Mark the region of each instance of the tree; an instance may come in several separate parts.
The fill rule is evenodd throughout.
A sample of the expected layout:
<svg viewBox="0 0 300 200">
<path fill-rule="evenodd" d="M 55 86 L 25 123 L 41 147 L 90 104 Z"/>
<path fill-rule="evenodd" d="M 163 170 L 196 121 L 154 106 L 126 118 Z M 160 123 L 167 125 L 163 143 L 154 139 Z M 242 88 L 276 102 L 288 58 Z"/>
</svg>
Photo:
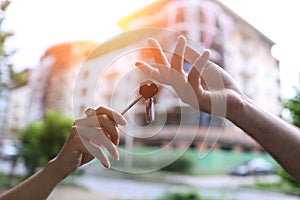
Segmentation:
<svg viewBox="0 0 300 200">
<path fill-rule="evenodd" d="M 295 91 L 296 93 L 294 97 L 284 102 L 283 106 L 290 111 L 291 117 L 291 124 L 292 122 L 295 126 L 300 127 L 300 88 L 295 88 Z M 282 169 L 281 168 L 278 172 L 278 174 L 284 182 L 289 183 L 287 184 L 294 186 L 292 187 L 300 188 L 300 185 L 289 173 Z"/>
<path fill-rule="evenodd" d="M 28 176 L 32 175 L 38 167 L 43 166 L 51 159 L 55 157 L 59 152 L 64 143 L 73 123 L 73 119 L 64 116 L 58 112 L 54 111 L 48 111 L 45 115 L 44 119 L 40 122 L 35 122 L 30 124 L 24 129 L 20 131 L 20 134 L 22 143 L 22 147 L 20 150 L 20 154 L 24 159 L 27 170 Z"/>
<path fill-rule="evenodd" d="M 3 24 L 5 17 L 5 12 L 8 7 L 10 3 L 8 0 L 0 0 L 0 97 L 2 97 L 2 93 L 6 90 L 13 79 L 15 75 L 13 68 L 13 66 L 9 59 L 13 52 L 8 52 L 5 48 L 5 42 L 7 38 L 13 35 L 12 33 L 7 31 L 3 30 Z"/>
<path fill-rule="evenodd" d="M 292 122 L 295 126 L 300 127 L 300 88 L 295 88 L 296 94 L 294 97 L 288 100 L 284 103 L 284 107 L 288 109 L 289 110 L 291 114 Z"/>
</svg>

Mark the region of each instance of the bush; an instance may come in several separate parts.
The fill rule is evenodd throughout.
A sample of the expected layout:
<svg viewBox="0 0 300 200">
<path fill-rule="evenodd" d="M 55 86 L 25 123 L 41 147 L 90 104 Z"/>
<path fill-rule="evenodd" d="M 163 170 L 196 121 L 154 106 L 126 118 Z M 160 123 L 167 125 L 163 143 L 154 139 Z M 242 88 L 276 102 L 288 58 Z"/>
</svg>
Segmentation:
<svg viewBox="0 0 300 200">
<path fill-rule="evenodd" d="M 183 155 L 176 160 L 170 164 L 161 169 L 164 171 L 174 172 L 187 173 L 191 173 L 193 168 L 194 164 L 192 159 L 185 155 Z"/>
<path fill-rule="evenodd" d="M 282 181 L 287 183 L 294 187 L 300 188 L 300 184 L 287 172 L 283 169 L 279 169 L 281 170 L 278 170 L 277 174 L 281 177 Z"/>
<path fill-rule="evenodd" d="M 168 193 L 161 197 L 156 200 L 214 200 L 214 199 L 206 197 L 202 197 L 195 192 L 180 192 L 176 193 Z"/>
<path fill-rule="evenodd" d="M 300 196 L 300 184 L 288 173 L 283 169 L 279 169 L 277 173 L 281 178 L 282 181 L 277 183 L 261 182 L 257 182 L 252 186 L 249 187 L 259 189 L 270 191 L 274 191 L 283 193 L 291 195 Z"/>
<path fill-rule="evenodd" d="M 292 122 L 295 126 L 300 127 L 300 89 L 296 88 L 295 89 L 296 95 L 292 98 L 284 102 L 283 106 L 289 110 L 291 114 L 292 120 Z"/>
<path fill-rule="evenodd" d="M 20 150 L 20 154 L 24 159 L 28 174 L 28 176 L 32 175 L 36 170 L 39 166 L 44 166 L 48 161 L 56 156 L 63 145 L 66 138 L 73 124 L 73 120 L 69 118 L 63 117 L 60 113 L 53 111 L 47 113 L 42 121 L 29 124 L 25 129 L 20 131 L 22 146 Z"/>
</svg>

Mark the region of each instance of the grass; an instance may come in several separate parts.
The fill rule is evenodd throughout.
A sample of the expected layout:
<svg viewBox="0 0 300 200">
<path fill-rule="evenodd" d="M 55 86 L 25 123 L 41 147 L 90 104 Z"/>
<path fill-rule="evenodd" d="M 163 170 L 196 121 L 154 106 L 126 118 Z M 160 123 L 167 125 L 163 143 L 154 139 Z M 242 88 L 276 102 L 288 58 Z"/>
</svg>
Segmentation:
<svg viewBox="0 0 300 200">
<path fill-rule="evenodd" d="M 289 195 L 300 196 L 300 188 L 292 185 L 287 182 L 274 183 L 270 183 L 258 182 L 253 185 L 246 186 L 250 188 L 263 190 L 268 191 L 272 191 L 277 192 L 284 193 Z"/>
<path fill-rule="evenodd" d="M 258 181 L 254 184 L 246 187 L 263 190 L 272 191 L 288 194 L 289 195 L 300 196 L 300 185 L 288 172 L 281 168 L 279 168 L 277 172 L 277 174 L 280 178 L 281 179 L 280 182 L 267 183 L 267 182 Z"/>
<path fill-rule="evenodd" d="M 186 191 L 188 192 L 183 192 L 167 193 L 160 197 L 154 200 L 222 200 L 218 198 L 219 199 L 209 197 L 205 197 L 200 195 L 196 192 L 190 191 Z"/>
</svg>

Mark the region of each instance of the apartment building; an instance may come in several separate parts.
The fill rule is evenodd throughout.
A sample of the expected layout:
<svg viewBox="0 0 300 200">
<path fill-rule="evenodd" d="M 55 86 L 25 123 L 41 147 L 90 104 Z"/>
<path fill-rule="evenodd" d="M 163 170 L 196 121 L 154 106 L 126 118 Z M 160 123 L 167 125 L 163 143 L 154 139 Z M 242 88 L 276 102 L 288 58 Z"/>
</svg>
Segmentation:
<svg viewBox="0 0 300 200">
<path fill-rule="evenodd" d="M 138 90 L 140 82 L 147 79 L 147 75 L 142 74 L 133 64 L 140 59 L 150 62 L 154 62 L 146 40 L 151 37 L 157 38 L 165 49 L 172 53 L 178 35 L 183 34 L 194 47 L 199 49 L 206 48 L 210 49 L 212 53 L 212 60 L 229 72 L 238 83 L 246 94 L 272 113 L 277 115 L 281 112 L 279 70 L 278 61 L 272 56 L 271 49 L 275 43 L 217 0 L 160 0 L 121 19 L 119 23 L 123 33 L 101 44 L 90 42 L 78 42 L 59 44 L 49 48 L 41 59 L 41 65 L 32 81 L 32 86 L 35 87 L 32 97 L 32 112 L 39 111 L 32 118 L 39 118 L 46 109 L 56 109 L 68 116 L 81 117 L 86 108 L 106 105 L 120 112 L 139 95 Z M 156 121 L 150 126 L 145 126 L 143 119 L 145 107 L 143 100 L 131 109 L 126 115 L 129 122 L 134 125 L 130 129 L 136 143 L 155 145 L 163 145 L 172 141 L 175 146 L 182 146 L 186 142 L 197 148 L 203 147 L 242 150 L 263 150 L 256 142 L 228 121 L 211 116 L 205 113 L 199 113 L 183 104 L 177 97 L 173 90 L 163 86 L 155 98 L 156 104 Z M 191 136 L 188 142 L 183 137 L 177 137 L 173 141 L 177 126 L 184 126 L 180 131 Z M 187 61 L 184 68 L 189 71 L 190 65 Z M 207 130 L 216 130 L 211 133 Z M 157 134 L 153 135 L 156 130 Z"/>
</svg>

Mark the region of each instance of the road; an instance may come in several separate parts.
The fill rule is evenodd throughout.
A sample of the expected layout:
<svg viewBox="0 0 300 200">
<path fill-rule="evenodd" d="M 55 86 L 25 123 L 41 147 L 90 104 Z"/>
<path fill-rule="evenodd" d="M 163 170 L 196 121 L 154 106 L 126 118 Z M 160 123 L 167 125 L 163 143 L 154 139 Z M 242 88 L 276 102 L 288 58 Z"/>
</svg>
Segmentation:
<svg viewBox="0 0 300 200">
<path fill-rule="evenodd" d="M 85 173 L 81 176 L 70 176 L 64 181 L 76 183 L 88 189 L 85 191 L 76 190 L 68 188 L 67 189 L 59 188 L 54 191 L 54 197 L 58 191 L 61 197 L 55 200 L 64 199 L 66 194 L 67 196 L 73 195 L 79 198 L 79 194 L 82 194 L 90 200 L 99 198 L 107 200 L 115 199 L 122 200 L 152 200 L 168 192 L 189 191 L 195 191 L 203 196 L 214 197 L 226 200 L 246 200 L 253 199 L 276 200 L 300 200 L 300 198 L 279 193 L 249 189 L 240 186 L 245 184 L 249 184 L 258 180 L 258 178 L 252 177 L 213 176 L 196 177 L 179 175 L 168 175 L 159 181 L 149 178 L 151 175 L 146 176 L 146 178 L 141 175 L 142 178 L 136 178 L 139 176 L 132 176 L 112 170 L 106 170 L 98 163 L 85 167 Z M 0 171 L 6 173 L 10 171 L 9 163 L 0 160 Z M 274 176 L 264 176 L 260 178 L 266 181 L 277 181 L 278 177 Z M 16 168 L 19 174 L 24 173 L 24 169 L 21 164 Z"/>
<path fill-rule="evenodd" d="M 200 181 L 199 182 L 188 180 L 182 177 L 179 177 L 185 184 L 173 183 L 169 181 L 165 182 L 151 182 L 131 179 L 102 177 L 91 175 L 86 175 L 73 180 L 88 188 L 91 192 L 104 194 L 110 196 L 116 196 L 121 199 L 128 200 L 154 199 L 168 192 L 189 191 L 197 191 L 201 196 L 213 197 L 221 199 L 249 200 L 250 199 L 279 200 L 299 200 L 300 198 L 275 192 L 269 192 L 251 189 L 242 188 L 237 186 L 237 181 L 232 179 L 232 177 L 212 177 L 213 181 L 209 180 L 212 178 L 207 177 Z M 209 183 L 206 185 L 205 183 L 207 179 Z M 213 182 L 217 183 L 214 186 Z M 223 185 L 219 184 L 223 182 Z"/>
<path fill-rule="evenodd" d="M 195 191 L 204 196 L 213 197 L 221 199 L 247 200 L 252 199 L 277 200 L 300 200 L 300 198 L 275 192 L 269 192 L 252 189 L 248 189 L 242 186 L 246 184 L 252 184 L 256 181 L 262 180 L 266 182 L 276 182 L 280 179 L 276 176 L 246 177 L 239 177 L 223 175 L 221 176 L 205 176 L 197 177 L 178 175 L 170 175 L 164 176 L 163 181 L 156 178 L 148 178 L 156 176 L 151 174 L 133 176 L 112 170 L 107 171 L 99 164 L 94 164 L 87 168 L 84 176 L 73 178 L 73 181 L 84 186 L 90 190 L 91 192 L 104 194 L 108 196 L 115 196 L 121 199 L 131 200 L 152 199 L 159 197 L 167 192 L 190 191 Z"/>
</svg>

